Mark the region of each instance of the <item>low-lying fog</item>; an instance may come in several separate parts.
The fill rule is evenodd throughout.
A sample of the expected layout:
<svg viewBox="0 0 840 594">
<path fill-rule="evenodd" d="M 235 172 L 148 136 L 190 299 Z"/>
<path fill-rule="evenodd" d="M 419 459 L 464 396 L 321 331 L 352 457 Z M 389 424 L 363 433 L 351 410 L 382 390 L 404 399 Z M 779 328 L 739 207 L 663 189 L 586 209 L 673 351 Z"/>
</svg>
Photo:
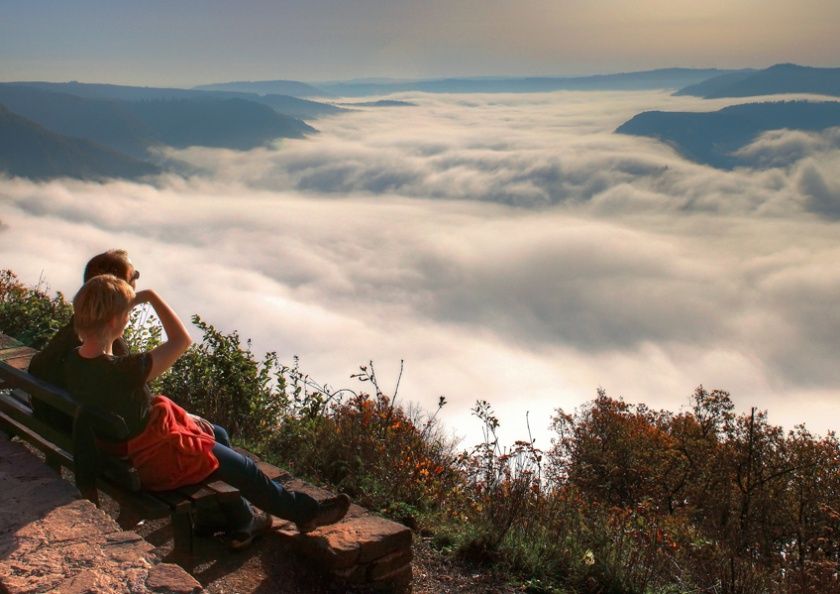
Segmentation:
<svg viewBox="0 0 840 594">
<path fill-rule="evenodd" d="M 394 386 L 401 358 L 407 362 L 399 396 L 432 410 L 441 393 L 450 401 L 442 416 L 448 428 L 473 444 L 481 430 L 468 411 L 477 398 L 489 400 L 500 415 L 504 440 L 524 437 L 526 410 L 536 437 L 547 446 L 549 417 L 556 406 L 569 410 L 593 397 L 598 387 L 629 400 L 678 411 L 698 384 L 730 390 L 740 411 L 755 405 L 770 410 L 770 421 L 790 427 L 801 421 L 818 433 L 835 428 L 840 404 L 840 312 L 840 173 L 840 133 L 770 132 L 744 151 L 758 162 L 782 164 L 774 168 L 724 172 L 688 162 L 660 142 L 612 134 L 615 127 L 644 109 L 713 110 L 738 101 L 710 101 L 651 92 L 603 93 L 559 92 L 529 95 L 403 95 L 414 107 L 368 108 L 313 122 L 321 134 L 246 153 L 197 148 L 165 154 L 190 165 L 190 177 L 165 176 L 148 185 L 124 182 L 92 183 L 64 180 L 41 184 L 17 179 L 0 181 L 0 263 L 34 285 L 42 275 L 52 287 L 73 296 L 88 256 L 112 247 L 126 247 L 142 274 L 139 286 L 157 288 L 184 317 L 196 312 L 219 328 L 253 338 L 254 351 L 276 350 L 285 362 L 300 354 L 303 368 L 320 382 L 357 388 L 348 375 L 372 358 L 386 390 Z"/>
</svg>

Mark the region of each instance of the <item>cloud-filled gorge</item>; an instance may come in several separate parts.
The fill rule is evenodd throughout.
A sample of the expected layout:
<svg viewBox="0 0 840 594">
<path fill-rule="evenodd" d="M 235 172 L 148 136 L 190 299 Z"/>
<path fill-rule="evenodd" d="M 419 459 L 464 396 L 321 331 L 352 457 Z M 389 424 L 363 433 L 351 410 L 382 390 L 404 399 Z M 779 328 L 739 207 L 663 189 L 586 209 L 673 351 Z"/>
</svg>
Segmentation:
<svg viewBox="0 0 840 594">
<path fill-rule="evenodd" d="M 395 381 L 400 359 L 407 361 L 400 395 L 431 409 L 441 393 L 451 402 L 444 417 L 448 427 L 472 441 L 479 430 L 467 411 L 477 398 L 488 399 L 500 413 L 505 436 L 522 436 L 528 409 L 532 428 L 544 444 L 550 412 L 560 405 L 568 410 L 592 397 L 599 385 L 629 400 L 677 410 L 697 385 L 729 389 L 741 409 L 753 404 L 769 409 L 771 421 L 789 426 L 802 421 L 820 433 L 833 428 L 840 396 L 840 366 L 836 365 L 840 290 L 840 135 L 837 128 L 824 133 L 768 132 L 739 153 L 756 167 L 724 171 L 691 163 L 660 142 L 612 133 L 618 125 L 644 109 L 713 110 L 731 103 L 652 93 L 557 93 L 526 95 L 405 95 L 418 106 L 364 109 L 316 121 L 319 135 L 246 152 L 193 148 L 164 154 L 184 164 L 189 176 L 161 176 L 154 184 L 0 180 L 0 259 L 33 285 L 43 273 L 52 287 L 71 294 L 77 289 L 83 263 L 92 254 L 116 245 L 129 250 L 142 274 L 142 285 L 156 287 L 184 316 L 196 312 L 223 329 L 253 338 L 256 351 L 276 350 L 284 361 L 300 354 L 303 367 L 321 382 L 346 386 L 357 365 L 374 359 L 380 376 Z"/>
</svg>

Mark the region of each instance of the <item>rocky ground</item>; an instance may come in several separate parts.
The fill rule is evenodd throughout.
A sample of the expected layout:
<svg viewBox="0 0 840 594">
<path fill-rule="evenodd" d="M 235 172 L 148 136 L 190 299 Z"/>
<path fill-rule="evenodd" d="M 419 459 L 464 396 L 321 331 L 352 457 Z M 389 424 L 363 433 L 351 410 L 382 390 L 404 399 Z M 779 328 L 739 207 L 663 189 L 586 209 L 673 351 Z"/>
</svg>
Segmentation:
<svg viewBox="0 0 840 594">
<path fill-rule="evenodd" d="M 352 593 L 364 594 L 368 590 L 349 587 L 332 579 L 311 561 L 296 551 L 292 541 L 278 530 L 259 540 L 247 550 L 235 553 L 230 552 L 221 538 L 196 538 L 193 566 L 185 567 L 209 594 L 257 594 L 308 593 L 317 594 Z M 506 594 L 523 590 L 507 584 L 505 578 L 485 569 L 466 567 L 453 561 L 430 546 L 430 539 L 415 534 L 413 546 L 413 578 L 410 591 L 419 594 L 435 594 L 460 593 L 474 594 L 495 593 Z M 172 534 L 169 519 L 143 522 L 132 529 L 151 544 L 149 552 L 165 562 L 184 562 L 172 556 Z M 118 506 L 106 497 L 102 497 L 102 509 L 116 520 L 118 513 Z M 71 475 L 64 470 L 64 478 L 70 481 Z"/>
<path fill-rule="evenodd" d="M 231 554 L 221 539 L 200 538 L 196 540 L 195 565 L 191 573 L 206 589 L 209 594 L 238 594 L 301 593 L 324 594 L 354 593 L 363 594 L 369 591 L 333 582 L 312 566 L 312 562 L 293 550 L 288 539 L 276 534 L 269 534 L 245 551 Z M 447 594 L 451 593 L 484 594 L 494 593 L 505 594 L 523 591 L 507 584 L 503 576 L 495 575 L 485 569 L 471 569 L 455 563 L 431 547 L 428 538 L 415 536 L 413 550 L 413 577 L 411 591 L 415 594 Z M 172 548 L 171 531 L 166 521 L 145 522 L 135 530 L 155 546 L 158 553 L 168 560 Z"/>
</svg>

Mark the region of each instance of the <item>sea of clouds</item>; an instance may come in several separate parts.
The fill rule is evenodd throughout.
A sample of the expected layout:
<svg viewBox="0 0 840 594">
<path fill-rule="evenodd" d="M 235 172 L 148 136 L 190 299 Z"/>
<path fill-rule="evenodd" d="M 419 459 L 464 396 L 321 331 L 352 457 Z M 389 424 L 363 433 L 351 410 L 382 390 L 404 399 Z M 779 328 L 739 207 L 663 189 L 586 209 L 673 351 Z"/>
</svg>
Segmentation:
<svg viewBox="0 0 840 594">
<path fill-rule="evenodd" d="M 676 97 L 660 92 L 606 93 L 561 92 L 525 95 L 404 95 L 417 106 L 360 109 L 314 122 L 320 134 L 246 152 L 198 148 L 160 153 L 187 174 L 162 176 L 150 183 L 0 180 L 0 264 L 34 285 L 40 278 L 71 296 L 78 287 L 84 262 L 93 254 L 115 246 L 128 249 L 142 274 L 139 286 L 157 288 L 184 317 L 194 312 L 223 329 L 252 338 L 255 352 L 275 350 L 285 362 L 299 354 L 303 368 L 321 383 L 360 388 L 348 376 L 371 359 L 387 392 L 406 361 L 399 397 L 432 410 L 442 393 L 450 403 L 441 415 L 448 429 L 473 444 L 481 433 L 469 410 L 477 399 L 488 399 L 500 415 L 505 439 L 524 437 L 526 410 L 534 437 L 547 446 L 549 418 L 556 407 L 570 410 L 593 397 L 598 386 L 632 401 L 679 411 L 697 385 L 730 390 L 740 411 L 754 405 L 769 410 L 771 421 L 790 427 L 802 421 L 819 433 L 835 428 L 840 400 L 840 367 L 836 363 L 840 330 L 840 133 L 768 132 L 740 152 L 755 167 L 722 171 L 688 162 L 669 147 L 654 140 L 613 134 L 615 128 L 638 112 L 650 109 L 710 111 L 735 102 Z"/>
</svg>

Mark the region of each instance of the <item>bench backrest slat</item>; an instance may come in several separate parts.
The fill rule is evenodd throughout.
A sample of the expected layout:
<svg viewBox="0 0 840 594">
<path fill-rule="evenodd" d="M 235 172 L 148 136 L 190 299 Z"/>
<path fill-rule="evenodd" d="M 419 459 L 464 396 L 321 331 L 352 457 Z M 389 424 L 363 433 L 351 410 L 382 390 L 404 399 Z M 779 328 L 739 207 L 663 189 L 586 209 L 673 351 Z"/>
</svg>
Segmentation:
<svg viewBox="0 0 840 594">
<path fill-rule="evenodd" d="M 24 371 L 15 368 L 4 362 L 0 362 L 0 377 L 6 386 L 20 389 L 28 393 L 31 397 L 39 400 L 68 415 L 73 417 L 78 407 L 76 402 L 69 393 L 37 378 Z"/>
<path fill-rule="evenodd" d="M 29 422 L 22 422 L 18 420 L 12 415 L 8 415 L 6 410 L 2 406 L 2 402 L 0 402 L 0 418 L 3 418 L 5 424 L 11 425 L 14 433 L 35 446 L 43 452 L 52 454 L 61 464 L 68 467 L 72 466 L 72 456 L 68 451 L 51 442 L 31 427 Z"/>
<path fill-rule="evenodd" d="M 72 452 L 72 436 L 57 430 L 32 415 L 31 409 L 9 394 L 4 394 L 0 396 L 0 410 L 7 415 L 19 423 L 24 425 L 40 435 L 45 439 L 68 452 Z"/>
</svg>

